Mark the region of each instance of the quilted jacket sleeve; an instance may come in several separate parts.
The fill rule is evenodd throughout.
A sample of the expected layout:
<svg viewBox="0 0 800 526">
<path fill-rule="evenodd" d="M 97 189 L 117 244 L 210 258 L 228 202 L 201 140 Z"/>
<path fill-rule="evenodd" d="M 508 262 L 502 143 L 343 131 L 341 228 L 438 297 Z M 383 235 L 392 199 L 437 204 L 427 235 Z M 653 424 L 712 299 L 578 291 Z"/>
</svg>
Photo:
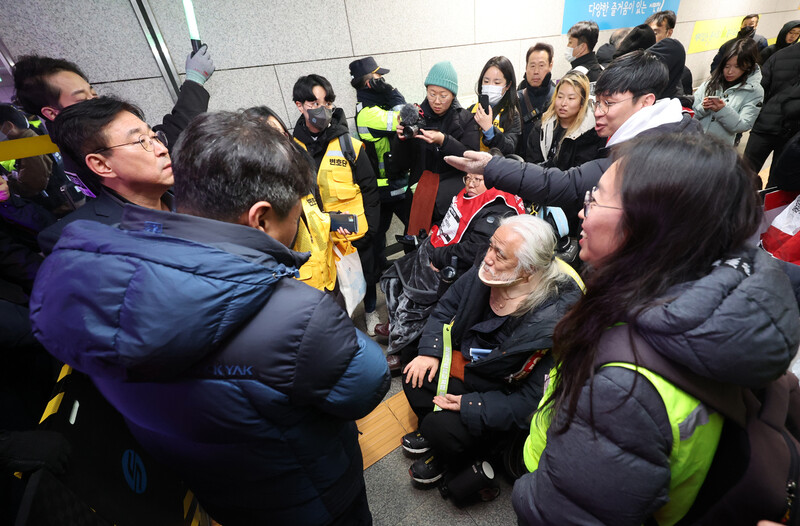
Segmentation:
<svg viewBox="0 0 800 526">
<path fill-rule="evenodd" d="M 323 411 L 344 419 L 354 420 L 365 416 L 379 404 L 388 390 L 391 378 L 386 360 L 379 346 L 355 328 L 346 313 L 326 294 L 311 314 L 297 354 L 296 375 L 292 396 L 317 406 Z"/>
<path fill-rule="evenodd" d="M 672 445 L 672 437 L 665 407 L 654 387 L 645 378 L 630 370 L 616 367 L 605 367 L 593 378 L 594 431 L 590 423 L 590 387 L 588 383 L 581 392 L 575 419 L 564 434 L 556 434 L 553 427 L 547 432 L 547 442 L 537 470 L 520 478 L 514 486 L 512 500 L 520 525 L 571 524 L 589 524 L 639 525 L 667 502 L 670 477 L 669 456 Z"/>
<path fill-rule="evenodd" d="M 576 207 L 582 205 L 585 192 L 595 186 L 604 172 L 610 165 L 610 159 L 603 158 L 588 162 L 566 171 L 555 168 L 546 168 L 530 163 L 524 163 L 511 159 L 495 157 L 487 165 L 484 172 L 484 180 L 487 187 L 493 187 L 517 195 L 527 202 L 533 202 L 539 205 Z"/>
</svg>

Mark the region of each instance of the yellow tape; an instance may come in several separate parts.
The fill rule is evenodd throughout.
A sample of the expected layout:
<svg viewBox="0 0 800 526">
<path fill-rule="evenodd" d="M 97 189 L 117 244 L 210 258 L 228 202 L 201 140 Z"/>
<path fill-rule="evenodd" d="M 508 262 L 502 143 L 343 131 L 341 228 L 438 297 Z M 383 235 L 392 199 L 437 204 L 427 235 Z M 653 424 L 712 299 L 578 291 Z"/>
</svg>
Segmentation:
<svg viewBox="0 0 800 526">
<path fill-rule="evenodd" d="M 693 32 L 687 53 L 689 54 L 712 50 L 718 50 L 720 46 L 729 40 L 736 37 L 740 28 L 742 16 L 724 18 L 707 20 L 703 20 L 695 22 Z"/>
<path fill-rule="evenodd" d="M 64 393 L 62 392 L 53 397 L 48 403 L 46 408 L 40 421 L 40 424 L 50 416 L 57 412 L 63 399 Z"/>
<path fill-rule="evenodd" d="M 192 502 L 194 498 L 193 494 L 191 491 L 187 491 L 183 502 L 184 512 L 184 518 L 188 518 L 189 509 L 190 509 Z"/>
<path fill-rule="evenodd" d="M 40 136 L 4 141 L 0 142 L 0 161 L 4 161 L 48 154 L 60 151 L 55 144 L 51 142 L 49 135 Z"/>
<path fill-rule="evenodd" d="M 64 364 L 61 369 L 57 382 L 59 382 L 68 375 L 72 373 L 73 369 L 68 365 Z"/>
</svg>

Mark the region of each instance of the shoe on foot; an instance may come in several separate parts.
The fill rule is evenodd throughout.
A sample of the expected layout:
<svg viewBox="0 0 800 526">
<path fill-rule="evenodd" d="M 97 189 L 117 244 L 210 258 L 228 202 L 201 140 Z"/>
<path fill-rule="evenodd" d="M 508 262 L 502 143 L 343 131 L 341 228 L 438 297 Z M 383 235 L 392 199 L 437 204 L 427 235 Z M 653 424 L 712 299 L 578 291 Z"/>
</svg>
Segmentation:
<svg viewBox="0 0 800 526">
<path fill-rule="evenodd" d="M 431 484 L 436 482 L 441 479 L 445 471 L 444 467 L 436 455 L 431 454 L 414 462 L 409 469 L 409 474 L 414 481 L 421 484 Z"/>
<path fill-rule="evenodd" d="M 423 454 L 428 452 L 431 446 L 430 442 L 417 430 L 407 434 L 402 437 L 402 447 L 408 452 L 414 454 Z"/>
<path fill-rule="evenodd" d="M 387 338 L 389 337 L 390 331 L 389 322 L 384 322 L 386 323 L 381 323 L 377 324 L 374 328 L 374 334 L 370 335 L 376 335 L 381 336 Z"/>
<path fill-rule="evenodd" d="M 376 332 L 376 326 L 380 324 L 380 319 L 377 311 L 371 312 L 365 312 L 366 329 L 366 333 L 370 336 L 375 336 Z"/>
<path fill-rule="evenodd" d="M 386 356 L 388 367 L 390 372 L 392 376 L 396 376 L 400 374 L 402 370 L 402 364 L 399 355 L 395 354 L 391 354 Z"/>
</svg>

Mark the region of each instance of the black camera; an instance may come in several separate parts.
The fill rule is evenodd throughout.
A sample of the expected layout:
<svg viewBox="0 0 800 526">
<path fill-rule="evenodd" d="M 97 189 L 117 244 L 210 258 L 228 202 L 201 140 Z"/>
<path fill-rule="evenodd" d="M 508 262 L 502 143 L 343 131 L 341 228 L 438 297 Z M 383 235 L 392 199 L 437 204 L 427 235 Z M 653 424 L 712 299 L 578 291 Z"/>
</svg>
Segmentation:
<svg viewBox="0 0 800 526">
<path fill-rule="evenodd" d="M 402 134 L 405 139 L 410 139 L 420 134 L 420 130 L 426 126 L 424 118 L 419 117 L 417 121 L 413 124 L 409 123 L 408 124 L 401 122 L 403 129 Z"/>
</svg>

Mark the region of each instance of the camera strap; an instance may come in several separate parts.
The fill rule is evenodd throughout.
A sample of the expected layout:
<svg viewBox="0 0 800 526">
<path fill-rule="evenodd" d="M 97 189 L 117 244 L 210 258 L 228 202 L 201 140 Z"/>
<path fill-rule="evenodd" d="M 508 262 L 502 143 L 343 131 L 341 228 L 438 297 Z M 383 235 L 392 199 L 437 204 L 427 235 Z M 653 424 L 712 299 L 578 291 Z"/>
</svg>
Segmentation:
<svg viewBox="0 0 800 526">
<path fill-rule="evenodd" d="M 443 326 L 443 354 L 440 366 L 439 375 L 436 393 L 437 396 L 444 396 L 447 392 L 449 382 L 452 359 L 451 331 L 453 323 L 452 320 L 450 323 Z M 434 405 L 434 412 L 443 410 L 438 405 Z"/>
</svg>

